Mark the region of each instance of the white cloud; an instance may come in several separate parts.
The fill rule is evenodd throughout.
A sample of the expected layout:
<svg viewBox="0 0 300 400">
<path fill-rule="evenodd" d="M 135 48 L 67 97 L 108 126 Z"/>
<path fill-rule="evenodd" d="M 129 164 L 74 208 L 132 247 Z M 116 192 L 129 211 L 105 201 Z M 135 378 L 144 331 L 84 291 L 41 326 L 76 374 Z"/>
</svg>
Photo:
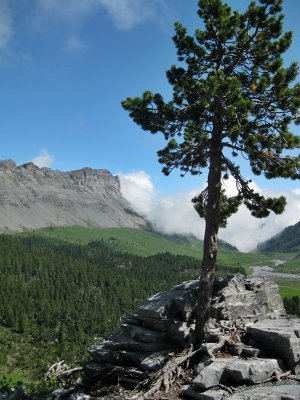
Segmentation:
<svg viewBox="0 0 300 400">
<path fill-rule="evenodd" d="M 12 25 L 12 20 L 11 13 L 10 9 L 6 0 L 1 0 L 0 3 L 0 50 L 3 50 L 2 51 L 6 49 L 8 45 L 13 32 Z"/>
<path fill-rule="evenodd" d="M 191 199 L 196 195 L 200 193 L 200 190 L 185 192 L 167 196 L 162 196 L 156 204 L 149 217 L 149 218 L 156 230 L 168 234 L 173 234 L 175 233 L 185 235 L 192 234 L 199 238 L 203 238 L 205 225 L 204 220 L 200 219 L 192 204 Z"/>
<path fill-rule="evenodd" d="M 129 174 L 118 174 L 120 179 L 121 187 L 121 192 L 124 197 L 131 203 L 135 210 L 144 215 L 147 216 L 151 214 L 154 203 L 155 194 L 154 187 L 151 180 L 150 176 L 143 171 L 140 171 Z"/>
<path fill-rule="evenodd" d="M 153 1 L 145 0 L 99 0 L 99 2 L 106 10 L 113 20 L 116 27 L 121 30 L 125 30 L 133 28 L 136 25 L 142 22 L 149 20 L 153 20 L 158 19 L 165 10 L 166 6 L 164 0 L 151 0 Z"/>
<path fill-rule="evenodd" d="M 54 156 L 50 154 L 49 154 L 47 149 L 41 149 L 38 155 L 31 160 L 34 164 L 41 168 L 42 167 L 50 167 L 54 160 Z"/>
<path fill-rule="evenodd" d="M 155 194 L 157 193 L 149 175 L 142 171 L 138 173 L 125 175 L 120 175 L 122 195 L 129 201 L 136 210 L 144 214 L 158 231 L 169 234 L 192 234 L 203 240 L 205 225 L 204 220 L 200 218 L 194 209 L 191 200 L 195 195 L 200 193 L 203 188 L 187 192 L 183 192 L 167 196 L 161 196 L 156 201 Z M 238 212 L 229 219 L 226 229 L 220 229 L 219 236 L 231 244 L 236 246 L 240 251 L 250 251 L 255 249 L 257 244 L 268 239 L 281 231 L 286 227 L 300 221 L 300 189 L 295 190 L 288 192 L 279 192 L 261 189 L 252 182 L 253 189 L 258 191 L 268 197 L 272 197 L 284 195 L 287 199 L 287 204 L 285 212 L 280 215 L 270 214 L 269 218 L 258 219 L 252 216 L 248 209 L 244 206 L 240 207 Z M 232 178 L 226 181 L 226 190 L 228 194 L 232 196 L 236 193 L 235 181 Z"/>
<path fill-rule="evenodd" d="M 83 0 L 38 0 L 38 7 L 39 15 L 43 17 L 54 17 L 62 20 L 74 29 L 74 27 L 79 28 L 86 18 L 93 16 L 96 13 L 104 10 L 108 13 L 116 27 L 121 30 L 131 29 L 138 24 L 150 20 L 154 21 L 160 19 L 166 12 L 167 8 L 165 0 Z"/>
</svg>

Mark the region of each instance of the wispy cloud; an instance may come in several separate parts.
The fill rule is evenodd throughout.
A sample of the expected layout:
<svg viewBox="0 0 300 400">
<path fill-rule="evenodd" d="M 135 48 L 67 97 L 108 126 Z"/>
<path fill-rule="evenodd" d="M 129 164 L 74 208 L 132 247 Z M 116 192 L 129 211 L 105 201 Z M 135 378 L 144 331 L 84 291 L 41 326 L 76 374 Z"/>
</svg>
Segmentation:
<svg viewBox="0 0 300 400">
<path fill-rule="evenodd" d="M 50 167 L 54 160 L 54 156 L 50 154 L 49 153 L 47 149 L 41 149 L 39 152 L 39 154 L 31 160 L 34 164 L 41 168 L 42 167 Z"/>
<path fill-rule="evenodd" d="M 0 51 L 6 50 L 7 47 L 11 38 L 13 32 L 12 23 L 12 17 L 8 2 L 5 0 L 1 0 L 0 3 Z"/>
<path fill-rule="evenodd" d="M 84 50 L 86 47 L 84 43 L 83 43 L 81 39 L 75 36 L 69 36 L 66 41 L 65 49 L 70 52 L 76 52 Z"/>
<path fill-rule="evenodd" d="M 157 230 L 169 234 L 192 234 L 202 239 L 204 235 L 205 221 L 199 218 L 192 205 L 191 200 L 195 195 L 200 193 L 203 188 L 187 192 L 182 192 L 167 196 L 162 196 L 157 199 L 154 195 L 156 191 L 149 175 L 142 171 L 138 173 L 121 175 L 121 188 L 123 196 L 130 202 L 136 210 L 143 213 L 149 220 Z M 241 205 L 238 212 L 229 219 L 227 229 L 220 229 L 220 238 L 221 238 L 234 245 L 242 251 L 250 251 L 255 249 L 257 244 L 270 238 L 278 233 L 286 227 L 300 221 L 300 190 L 295 190 L 288 192 L 279 192 L 261 189 L 253 184 L 254 189 L 270 197 L 283 195 L 286 196 L 288 203 L 285 212 L 281 215 L 276 215 L 271 213 L 269 217 L 264 219 L 258 219 L 252 216 L 247 208 Z M 226 190 L 229 195 L 233 195 L 236 190 L 234 179 L 229 179 L 226 183 Z M 138 177 L 142 179 L 135 179 Z"/>
<path fill-rule="evenodd" d="M 99 0 L 99 4 L 106 10 L 114 22 L 115 25 L 118 29 L 125 30 L 133 28 L 136 25 L 145 21 L 161 19 L 159 18 L 165 13 L 167 8 L 164 0 Z"/>
<path fill-rule="evenodd" d="M 165 0 L 76 0 L 37 0 L 36 12 L 37 18 L 40 22 L 48 21 L 62 24 L 67 36 L 64 47 L 69 51 L 76 51 L 84 49 L 86 47 L 81 38 L 81 30 L 88 20 L 99 13 L 106 13 L 117 30 L 129 30 L 144 22 L 150 21 L 158 23 L 167 18 L 170 10 Z"/>
</svg>

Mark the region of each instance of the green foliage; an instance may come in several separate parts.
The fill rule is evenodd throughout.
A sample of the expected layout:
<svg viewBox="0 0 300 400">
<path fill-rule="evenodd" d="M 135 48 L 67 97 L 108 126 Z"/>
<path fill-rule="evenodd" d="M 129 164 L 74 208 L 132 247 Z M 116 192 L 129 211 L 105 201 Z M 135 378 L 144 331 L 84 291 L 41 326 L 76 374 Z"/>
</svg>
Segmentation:
<svg viewBox="0 0 300 400">
<path fill-rule="evenodd" d="M 30 378 L 41 378 L 48 365 L 63 359 L 68 363 L 83 359 L 86 355 L 86 349 L 95 337 L 104 337 L 111 333 L 119 324 L 121 316 L 136 308 L 151 294 L 164 290 L 179 282 L 195 277 L 198 263 L 196 259 L 183 256 L 175 256 L 168 253 L 144 257 L 117 252 L 102 241 L 92 242 L 87 245 L 77 245 L 57 240 L 40 237 L 36 235 L 23 236 L 0 235 L 0 318 L 1 370 L 6 373 L 17 368 L 22 371 L 31 370 Z"/>
<path fill-rule="evenodd" d="M 0 374 L 9 374 L 14 373 L 25 382 L 38 381 L 53 363 L 63 359 L 68 365 L 84 360 L 87 356 L 86 350 L 95 340 L 99 342 L 119 325 L 121 316 L 137 308 L 150 295 L 168 289 L 177 283 L 198 277 L 198 260 L 191 257 L 167 253 L 151 255 L 143 257 L 125 252 L 117 251 L 110 241 L 116 242 L 125 231 L 107 231 L 108 242 L 100 240 L 82 244 L 74 243 L 28 233 L 21 235 L 0 235 Z M 260 255 L 242 254 L 230 248 L 224 251 L 224 260 L 220 260 L 217 270 L 223 274 L 244 271 L 242 265 L 259 259 Z M 186 242 L 186 251 L 192 246 L 189 238 L 173 237 L 170 243 L 179 245 L 180 250 Z M 66 235 L 64 230 L 53 228 L 50 234 Z M 74 227 L 75 237 L 79 236 L 79 228 Z M 68 227 L 67 232 L 70 240 L 72 230 Z M 137 241 L 138 233 L 134 229 L 133 236 Z M 193 246 L 199 246 L 199 241 L 193 240 Z M 80 231 L 80 237 L 84 241 L 84 231 Z M 86 234 L 94 237 L 95 231 Z"/>
<path fill-rule="evenodd" d="M 300 317 L 300 296 L 294 296 L 292 297 L 285 297 L 283 300 L 285 309 L 287 313 L 287 314 L 296 316 Z"/>
<path fill-rule="evenodd" d="M 208 188 L 194 200 L 196 209 L 201 217 L 207 217 L 207 208 L 215 209 L 218 226 L 225 226 L 228 217 L 237 211 L 239 204 L 243 202 L 255 217 L 261 218 L 268 216 L 271 210 L 277 214 L 283 212 L 286 202 L 284 198 L 266 198 L 253 190 L 249 182 L 243 178 L 236 157 L 242 155 L 248 159 L 254 175 L 263 175 L 268 179 L 279 177 L 296 179 L 300 178 L 300 157 L 288 155 L 287 151 L 294 149 L 300 144 L 300 137 L 290 132 L 290 123 L 300 123 L 300 84 L 292 85 L 298 75 L 298 65 L 294 61 L 290 66 L 284 67 L 282 55 L 292 44 L 292 32 L 283 32 L 282 0 L 262 0 L 250 3 L 245 13 L 239 13 L 220 0 L 199 0 L 198 14 L 204 24 L 205 30 L 196 30 L 194 36 L 188 35 L 187 31 L 178 21 L 175 25 L 175 34 L 173 38 L 177 51 L 179 66 L 173 65 L 167 72 L 167 78 L 173 89 L 173 99 L 165 102 L 161 94 L 145 91 L 142 97 L 128 98 L 122 102 L 124 109 L 128 111 L 131 118 L 145 130 L 155 134 L 161 131 L 167 143 L 165 147 L 158 152 L 158 161 L 163 164 L 163 171 L 167 176 L 177 167 L 184 175 L 189 172 L 194 175 L 202 174 L 208 166 L 215 174 L 215 182 L 208 180 Z M 227 179 L 230 174 L 237 182 L 238 197 L 228 199 L 220 189 L 222 178 Z M 210 196 L 215 202 L 207 200 Z M 231 153 L 231 159 L 227 156 Z"/>
</svg>

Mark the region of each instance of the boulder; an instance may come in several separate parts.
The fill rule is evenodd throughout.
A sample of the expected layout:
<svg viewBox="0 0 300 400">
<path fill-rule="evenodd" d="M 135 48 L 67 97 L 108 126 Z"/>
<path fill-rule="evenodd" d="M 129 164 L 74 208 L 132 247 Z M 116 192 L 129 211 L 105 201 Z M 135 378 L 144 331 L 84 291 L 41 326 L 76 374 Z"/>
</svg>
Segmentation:
<svg viewBox="0 0 300 400">
<path fill-rule="evenodd" d="M 165 362 L 169 357 L 169 351 L 160 351 L 162 352 L 158 352 L 154 353 L 143 359 L 140 365 L 143 370 L 148 371 L 156 371 L 163 367 L 163 366 Z"/>
<path fill-rule="evenodd" d="M 182 390 L 181 394 L 185 397 L 186 397 L 197 400 L 220 400 L 224 399 L 227 394 L 229 393 L 224 390 L 220 389 L 210 389 L 204 392 L 200 392 L 191 385 L 185 385 Z"/>
<path fill-rule="evenodd" d="M 266 318 L 267 315 L 278 316 L 285 313 L 285 312 L 282 300 L 279 294 L 278 287 L 274 282 L 259 278 L 245 279 L 242 275 L 236 274 L 232 279 L 228 280 L 228 284 L 218 291 L 214 291 L 214 295 L 211 315 L 218 320 L 243 321 L 248 320 L 248 321 Z"/>
<path fill-rule="evenodd" d="M 222 384 L 252 384 L 259 383 L 275 375 L 282 373 L 282 371 L 277 360 L 273 359 L 253 358 L 249 359 L 229 358 L 220 358 L 210 364 L 201 370 L 197 377 L 193 381 L 193 386 L 206 389 Z"/>
<path fill-rule="evenodd" d="M 246 331 L 247 337 L 255 341 L 260 346 L 264 348 L 271 356 L 275 356 L 283 360 L 283 361 L 288 368 L 295 369 L 296 365 L 300 360 L 300 340 L 299 336 L 300 326 L 300 319 L 291 319 L 282 318 L 278 319 L 265 319 L 252 324 L 246 324 Z"/>
<path fill-rule="evenodd" d="M 204 389 L 207 389 L 216 386 L 221 383 L 222 377 L 224 374 L 225 369 L 230 361 L 229 359 L 217 359 L 219 360 L 213 362 L 207 366 L 203 368 L 196 378 L 193 380 L 193 384 L 196 388 L 197 387 Z"/>
<path fill-rule="evenodd" d="M 138 310 L 138 315 L 143 317 L 158 318 L 167 318 L 178 317 L 184 321 L 188 321 L 192 315 L 196 305 L 196 291 L 199 285 L 199 281 L 190 281 L 176 286 L 171 290 L 156 294 L 145 301 L 145 302 Z"/>
</svg>

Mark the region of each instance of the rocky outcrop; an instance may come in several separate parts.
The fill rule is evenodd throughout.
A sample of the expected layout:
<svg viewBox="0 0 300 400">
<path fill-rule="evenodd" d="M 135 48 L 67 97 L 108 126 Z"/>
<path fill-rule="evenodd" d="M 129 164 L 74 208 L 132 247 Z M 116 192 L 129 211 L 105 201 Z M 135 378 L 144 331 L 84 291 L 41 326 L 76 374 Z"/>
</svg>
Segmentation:
<svg viewBox="0 0 300 400">
<path fill-rule="evenodd" d="M 26 229 L 32 229 L 51 226 L 76 225 L 90 227 L 118 227 L 145 228 L 147 223 L 142 217 L 138 215 L 121 195 L 119 178 L 106 170 L 98 170 L 87 168 L 66 172 L 55 171 L 48 168 L 40 168 L 31 162 L 18 166 L 11 160 L 0 161 L 0 231 L 18 231 Z"/>
<path fill-rule="evenodd" d="M 193 368 L 195 377 L 192 383 L 183 388 L 181 394 L 191 399 L 218 399 L 229 398 L 229 392 L 219 388 L 219 385 L 239 386 L 257 384 L 281 375 L 288 369 L 295 371 L 299 361 L 298 357 L 300 341 L 298 334 L 299 320 L 286 320 L 282 301 L 278 293 L 278 286 L 270 281 L 262 279 L 246 279 L 239 274 L 231 278 L 219 278 L 215 280 L 213 299 L 212 316 L 208 333 L 209 342 L 202 345 L 203 354 Z M 104 382 L 118 370 L 118 381 L 129 387 L 133 387 L 149 378 L 155 371 L 160 371 L 175 354 L 185 348 L 195 326 L 195 316 L 197 281 L 191 281 L 176 286 L 169 291 L 157 294 L 151 297 L 134 313 L 124 317 L 121 328 L 104 343 L 89 350 L 93 360 L 85 366 L 85 375 L 87 380 Z M 225 338 L 218 357 L 213 357 L 212 352 L 219 337 Z M 290 339 L 284 344 L 275 331 L 276 324 L 282 327 L 282 333 Z M 269 346 L 265 346 L 264 334 L 268 331 L 267 323 L 272 327 Z M 292 339 L 287 333 L 288 329 L 295 333 Z M 273 334 L 281 345 L 277 346 L 273 339 Z"/>
</svg>

